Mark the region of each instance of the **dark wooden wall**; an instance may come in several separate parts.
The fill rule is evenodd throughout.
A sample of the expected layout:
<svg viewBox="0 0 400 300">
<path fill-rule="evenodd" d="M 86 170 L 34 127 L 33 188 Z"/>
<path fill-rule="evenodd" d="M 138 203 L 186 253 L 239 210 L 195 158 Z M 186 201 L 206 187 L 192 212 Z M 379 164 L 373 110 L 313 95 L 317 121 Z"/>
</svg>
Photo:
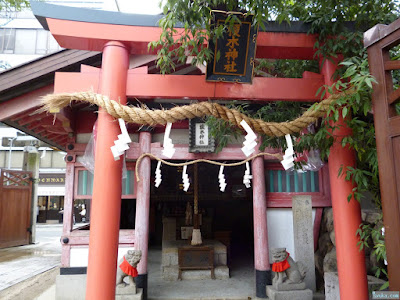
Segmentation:
<svg viewBox="0 0 400 300">
<path fill-rule="evenodd" d="M 373 85 L 373 95 L 372 95 L 379 167 L 379 173 L 382 201 L 382 205 L 385 230 L 385 241 L 387 253 L 389 282 L 391 290 L 396 291 L 400 290 L 400 206 L 400 115 L 396 114 L 394 105 L 400 101 L 400 88 L 396 89 L 393 84 L 393 70 L 400 70 L 400 60 L 391 60 L 389 50 L 400 43 L 400 19 L 399 19 L 390 25 L 377 25 L 365 33 L 364 38 L 364 44 L 368 51 L 368 56 L 371 74 L 375 77 L 378 83 Z"/>
</svg>

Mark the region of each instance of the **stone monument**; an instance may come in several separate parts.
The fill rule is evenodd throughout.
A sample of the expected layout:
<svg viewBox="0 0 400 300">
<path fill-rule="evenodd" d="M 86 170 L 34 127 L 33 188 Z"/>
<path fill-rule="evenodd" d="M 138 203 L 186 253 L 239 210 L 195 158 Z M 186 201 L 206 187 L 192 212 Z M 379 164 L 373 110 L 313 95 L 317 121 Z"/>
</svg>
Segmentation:
<svg viewBox="0 0 400 300">
<path fill-rule="evenodd" d="M 312 209 L 312 199 L 310 195 L 304 195 L 300 196 L 294 196 L 292 199 L 293 225 L 295 258 L 303 264 L 306 272 L 306 276 L 304 280 L 306 287 L 310 289 L 314 292 L 316 291 L 315 265 L 314 252 L 313 224 Z"/>
<path fill-rule="evenodd" d="M 306 289 L 306 285 L 304 281 L 306 273 L 304 266 L 300 263 L 294 261 L 286 250 L 286 248 L 275 248 L 271 250 L 273 263 L 272 268 L 274 275 L 272 283 L 272 286 L 267 286 L 267 296 L 273 300 L 311 300 L 313 295 L 312 291 L 310 289 Z"/>
<path fill-rule="evenodd" d="M 141 259 L 142 253 L 140 250 L 128 250 L 124 256 L 118 263 L 117 273 L 116 280 L 116 300 L 125 300 L 142 299 L 142 289 L 137 289 L 135 279 L 139 275 L 136 268 Z M 128 282 L 123 281 L 127 276 Z"/>
</svg>

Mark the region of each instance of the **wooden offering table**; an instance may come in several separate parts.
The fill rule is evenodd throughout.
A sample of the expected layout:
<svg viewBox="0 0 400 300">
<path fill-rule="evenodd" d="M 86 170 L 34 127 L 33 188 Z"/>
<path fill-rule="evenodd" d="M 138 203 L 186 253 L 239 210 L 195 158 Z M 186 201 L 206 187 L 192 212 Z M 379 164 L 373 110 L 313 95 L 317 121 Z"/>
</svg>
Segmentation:
<svg viewBox="0 0 400 300">
<path fill-rule="evenodd" d="M 214 252 L 212 248 L 207 246 L 187 246 L 178 248 L 178 254 L 179 272 L 178 279 L 182 280 L 182 270 L 206 270 L 211 269 L 211 278 L 215 280 L 214 267 Z"/>
<path fill-rule="evenodd" d="M 226 246 L 220 242 L 215 240 L 204 240 L 202 246 L 191 246 L 189 240 L 178 240 L 174 241 L 164 241 L 162 249 L 162 273 L 163 279 L 175 281 L 179 279 L 190 280 L 209 279 L 211 270 L 211 278 L 221 279 L 225 279 L 229 278 L 229 269 L 227 266 L 227 253 Z"/>
</svg>

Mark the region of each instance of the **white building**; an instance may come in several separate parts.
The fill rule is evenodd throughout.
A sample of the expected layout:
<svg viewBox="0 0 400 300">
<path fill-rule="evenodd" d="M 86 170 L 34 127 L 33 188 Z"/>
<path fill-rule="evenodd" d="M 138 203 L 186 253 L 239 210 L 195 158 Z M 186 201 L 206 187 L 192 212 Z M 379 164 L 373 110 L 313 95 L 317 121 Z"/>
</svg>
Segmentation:
<svg viewBox="0 0 400 300">
<path fill-rule="evenodd" d="M 30 9 L 25 9 L 19 12 L 13 11 L 9 9 L 3 9 L 0 13 L 0 72 L 5 70 L 36 59 L 41 57 L 58 51 L 62 49 L 57 43 L 49 31 L 44 30 L 41 25 L 34 16 Z M 83 1 L 61 0 L 54 0 L 46 2 L 59 5 L 81 7 L 106 10 L 118 10 L 117 3 L 113 0 L 91 0 Z"/>
<path fill-rule="evenodd" d="M 62 49 L 57 43 L 49 31 L 45 31 L 29 9 L 18 12 L 7 9 L 3 9 L 0 13 L 0 72 L 46 55 L 53 53 Z M 66 0 L 49 0 L 45 2 L 59 5 L 90 8 L 94 9 L 135 13 L 142 14 L 158 14 L 162 11 L 159 7 L 159 0 L 149 0 L 144 3 L 140 0 L 86 0 L 82 1 Z"/>
</svg>

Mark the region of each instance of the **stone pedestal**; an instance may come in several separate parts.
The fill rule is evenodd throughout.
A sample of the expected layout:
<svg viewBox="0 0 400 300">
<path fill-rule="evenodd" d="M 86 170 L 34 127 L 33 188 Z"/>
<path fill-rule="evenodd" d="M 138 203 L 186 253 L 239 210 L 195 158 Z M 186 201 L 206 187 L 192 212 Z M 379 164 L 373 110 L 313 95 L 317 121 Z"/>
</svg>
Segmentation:
<svg viewBox="0 0 400 300">
<path fill-rule="evenodd" d="M 302 290 L 306 289 L 306 284 L 303 282 L 299 283 L 273 283 L 272 287 L 276 290 L 279 291 L 287 291 L 298 290 Z"/>
<path fill-rule="evenodd" d="M 127 295 L 136 294 L 137 292 L 137 290 L 136 285 L 129 285 L 125 283 L 123 283 L 116 286 L 116 295 Z"/>
<path fill-rule="evenodd" d="M 309 289 L 302 290 L 282 291 L 278 291 L 271 286 L 269 284 L 267 287 L 267 295 L 270 300 L 312 300 L 313 298 L 313 292 Z"/>
<path fill-rule="evenodd" d="M 115 300 L 142 300 L 143 298 L 143 289 L 141 288 L 137 288 L 137 290 L 136 294 L 118 294 L 118 290 L 116 295 L 115 297 Z"/>
</svg>

